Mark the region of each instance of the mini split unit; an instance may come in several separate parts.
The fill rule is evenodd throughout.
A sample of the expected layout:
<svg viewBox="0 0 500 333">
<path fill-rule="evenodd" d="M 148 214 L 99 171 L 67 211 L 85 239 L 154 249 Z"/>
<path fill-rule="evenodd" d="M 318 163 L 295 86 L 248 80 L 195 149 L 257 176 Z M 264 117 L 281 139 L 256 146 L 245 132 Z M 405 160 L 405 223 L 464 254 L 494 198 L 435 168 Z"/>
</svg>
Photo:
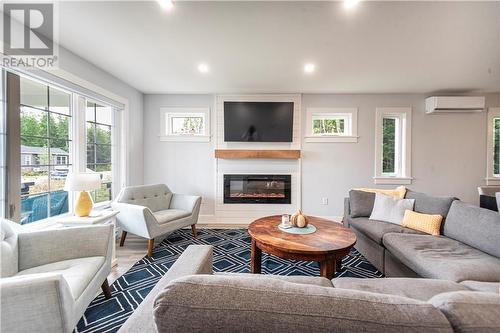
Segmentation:
<svg viewBox="0 0 500 333">
<path fill-rule="evenodd" d="M 455 113 L 478 112 L 482 112 L 485 107 L 485 97 L 481 96 L 435 96 L 426 98 L 426 114 L 441 113 Z"/>
</svg>

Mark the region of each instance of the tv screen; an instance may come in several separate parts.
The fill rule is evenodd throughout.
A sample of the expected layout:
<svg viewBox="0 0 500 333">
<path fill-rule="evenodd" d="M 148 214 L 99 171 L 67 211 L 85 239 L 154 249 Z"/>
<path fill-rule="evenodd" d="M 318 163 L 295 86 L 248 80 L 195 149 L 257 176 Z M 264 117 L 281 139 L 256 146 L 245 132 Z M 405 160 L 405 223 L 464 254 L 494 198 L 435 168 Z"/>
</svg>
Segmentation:
<svg viewBox="0 0 500 333">
<path fill-rule="evenodd" d="M 224 102 L 224 141 L 229 142 L 292 142 L 293 128 L 293 102 Z"/>
</svg>

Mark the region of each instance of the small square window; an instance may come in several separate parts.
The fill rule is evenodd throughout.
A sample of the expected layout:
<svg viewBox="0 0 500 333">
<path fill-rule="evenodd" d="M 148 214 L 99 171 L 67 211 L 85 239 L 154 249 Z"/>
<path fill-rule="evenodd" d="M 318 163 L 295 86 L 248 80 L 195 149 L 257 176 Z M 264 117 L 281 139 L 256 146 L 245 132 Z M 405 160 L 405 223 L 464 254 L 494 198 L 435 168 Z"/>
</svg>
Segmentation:
<svg viewBox="0 0 500 333">
<path fill-rule="evenodd" d="M 160 139 L 163 141 L 184 141 L 207 142 L 210 140 L 209 121 L 209 108 L 161 108 L 161 130 Z"/>
</svg>

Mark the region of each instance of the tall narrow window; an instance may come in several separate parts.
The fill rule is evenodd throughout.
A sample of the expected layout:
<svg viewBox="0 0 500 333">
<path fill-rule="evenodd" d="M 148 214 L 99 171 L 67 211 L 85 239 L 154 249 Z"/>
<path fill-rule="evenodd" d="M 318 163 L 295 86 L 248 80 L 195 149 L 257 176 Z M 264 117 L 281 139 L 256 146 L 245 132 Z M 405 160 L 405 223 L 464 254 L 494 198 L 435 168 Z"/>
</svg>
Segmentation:
<svg viewBox="0 0 500 333">
<path fill-rule="evenodd" d="M 375 175 L 374 179 L 376 184 L 410 184 L 412 179 L 411 176 L 411 108 L 377 108 L 376 113 L 376 130 L 375 163 Z"/>
<path fill-rule="evenodd" d="M 21 224 L 29 223 L 68 212 L 68 193 L 63 190 L 65 180 L 71 166 L 69 162 L 71 139 L 71 94 L 27 78 L 20 77 L 20 115 L 21 167 Z"/>
<path fill-rule="evenodd" d="M 112 145 L 113 111 L 112 107 L 102 105 L 87 100 L 86 113 L 87 170 L 89 172 L 98 172 L 101 176 L 101 188 L 91 193 L 95 203 L 110 201 L 112 198 L 112 183 L 113 179 L 112 170 Z"/>
<path fill-rule="evenodd" d="M 488 124 L 487 155 L 487 166 L 486 185 L 493 185 L 497 186 L 500 185 L 500 107 L 494 108 L 488 108 Z"/>
</svg>

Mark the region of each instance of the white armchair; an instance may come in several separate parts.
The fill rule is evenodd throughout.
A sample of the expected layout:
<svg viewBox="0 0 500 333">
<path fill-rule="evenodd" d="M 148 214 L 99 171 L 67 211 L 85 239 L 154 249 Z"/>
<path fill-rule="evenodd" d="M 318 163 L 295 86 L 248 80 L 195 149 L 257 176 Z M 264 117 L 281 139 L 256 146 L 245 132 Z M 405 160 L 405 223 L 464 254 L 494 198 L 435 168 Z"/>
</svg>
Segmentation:
<svg viewBox="0 0 500 333">
<path fill-rule="evenodd" d="M 193 237 L 196 237 L 196 224 L 198 220 L 199 211 L 201 203 L 201 196 L 178 194 L 172 193 L 168 187 L 164 184 L 157 184 L 155 185 L 148 185 L 125 187 L 120 193 L 112 205 L 113 209 L 119 211 L 117 218 L 118 224 L 122 230 L 122 235 L 120 241 L 120 246 L 123 246 L 126 236 L 128 232 L 148 239 L 148 256 L 152 257 L 154 245 L 154 238 L 168 233 L 184 227 L 191 226 Z"/>
<path fill-rule="evenodd" d="M 21 226 L 11 221 L 1 220 L 1 277 L 0 282 L 1 304 L 0 332 L 72 332 L 77 323 L 90 303 L 95 297 L 101 286 L 106 298 L 111 296 L 107 279 L 111 269 L 112 238 L 113 234 L 112 226 L 101 226 L 66 228 L 62 229 L 30 232 L 24 232 Z"/>
</svg>

